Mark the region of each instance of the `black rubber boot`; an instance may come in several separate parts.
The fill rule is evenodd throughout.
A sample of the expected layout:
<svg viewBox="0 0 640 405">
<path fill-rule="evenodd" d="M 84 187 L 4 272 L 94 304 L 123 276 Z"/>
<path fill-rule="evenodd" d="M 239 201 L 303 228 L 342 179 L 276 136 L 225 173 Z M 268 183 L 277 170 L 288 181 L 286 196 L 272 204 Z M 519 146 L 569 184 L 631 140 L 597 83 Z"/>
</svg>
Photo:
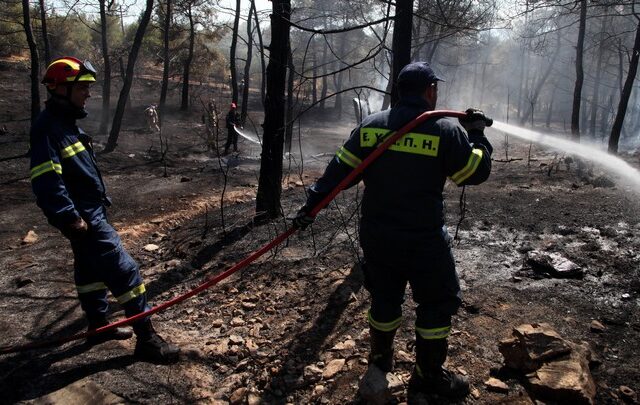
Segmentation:
<svg viewBox="0 0 640 405">
<path fill-rule="evenodd" d="M 170 364 L 178 361 L 180 352 L 180 347 L 167 342 L 156 333 L 150 320 L 134 325 L 134 330 L 137 336 L 137 340 L 134 355 L 141 360 L 159 364 Z"/>
<path fill-rule="evenodd" d="M 96 345 L 107 341 L 114 340 L 126 340 L 132 337 L 133 333 L 132 328 L 128 327 L 117 327 L 110 330 L 94 335 L 87 337 L 86 343 L 90 345 Z M 93 320 L 89 320 L 88 331 L 94 330 L 101 327 L 109 324 L 109 322 L 104 318 Z"/>
<path fill-rule="evenodd" d="M 409 383 L 409 393 L 418 393 L 435 394 L 450 398 L 461 398 L 467 395 L 470 389 L 468 380 L 465 376 L 458 375 L 446 369 L 443 365 L 446 359 L 448 345 L 446 339 L 438 339 L 430 340 L 424 339 L 417 335 L 416 338 L 416 365 L 411 376 Z"/>
<path fill-rule="evenodd" d="M 394 350 L 393 345 L 395 334 L 397 329 L 390 331 L 381 331 L 370 326 L 370 347 L 369 364 L 374 364 L 381 370 L 384 372 L 390 372 L 393 368 L 393 356 Z"/>
</svg>

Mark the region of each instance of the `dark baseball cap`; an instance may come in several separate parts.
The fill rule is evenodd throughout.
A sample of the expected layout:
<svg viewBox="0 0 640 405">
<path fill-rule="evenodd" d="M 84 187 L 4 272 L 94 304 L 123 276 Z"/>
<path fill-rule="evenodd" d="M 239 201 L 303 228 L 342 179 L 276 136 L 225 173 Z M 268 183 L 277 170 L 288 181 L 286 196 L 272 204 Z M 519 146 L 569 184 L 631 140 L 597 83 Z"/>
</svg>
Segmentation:
<svg viewBox="0 0 640 405">
<path fill-rule="evenodd" d="M 434 83 L 438 81 L 444 81 L 444 79 L 438 76 L 433 70 L 427 62 L 413 62 L 406 65 L 399 73 L 397 79 L 397 84 L 407 89 L 414 87 L 420 87 L 424 88 L 428 84 Z"/>
</svg>

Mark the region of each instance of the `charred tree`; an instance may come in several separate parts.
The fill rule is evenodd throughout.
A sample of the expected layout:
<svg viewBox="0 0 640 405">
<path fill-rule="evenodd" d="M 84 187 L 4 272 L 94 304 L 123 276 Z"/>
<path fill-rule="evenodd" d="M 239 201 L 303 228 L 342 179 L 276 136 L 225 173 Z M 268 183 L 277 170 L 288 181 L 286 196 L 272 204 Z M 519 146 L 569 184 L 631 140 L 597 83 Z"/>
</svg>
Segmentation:
<svg viewBox="0 0 640 405">
<path fill-rule="evenodd" d="M 257 37 L 258 35 L 258 49 L 260 50 L 261 72 L 261 101 L 264 107 L 265 96 L 266 90 L 266 66 L 264 49 L 261 30 L 255 5 L 255 0 L 251 0 L 254 11 L 254 15 Z"/>
<path fill-rule="evenodd" d="M 632 90 L 638 68 L 638 64 L 640 57 L 640 17 L 636 15 L 638 22 L 631 59 L 629 65 L 628 73 L 622 90 L 620 100 L 608 144 L 608 149 L 609 153 L 617 154 L 620 136 L 628 105 L 628 103 Z"/>
<path fill-rule="evenodd" d="M 189 107 L 189 96 L 190 74 L 191 65 L 193 60 L 195 41 L 195 27 L 193 13 L 193 2 L 188 1 L 186 5 L 186 15 L 189 22 L 189 44 L 187 57 L 184 62 L 183 71 L 183 77 L 182 90 L 181 105 L 180 109 L 183 111 L 187 111 Z"/>
<path fill-rule="evenodd" d="M 290 153 L 291 149 L 293 133 L 293 106 L 294 80 L 295 70 L 292 51 L 289 44 L 288 57 L 287 89 L 286 92 L 286 107 L 285 126 L 286 124 L 284 145 L 286 153 Z"/>
<path fill-rule="evenodd" d="M 165 0 L 165 12 L 163 26 L 163 69 L 161 89 L 159 103 L 159 115 L 160 125 L 162 125 L 166 105 L 166 101 L 168 90 L 169 76 L 170 58 L 169 54 L 170 36 L 172 13 L 172 0 Z"/>
<path fill-rule="evenodd" d="M 576 77 L 572 107 L 571 128 L 572 137 L 578 141 L 580 138 L 580 115 L 581 99 L 584 76 L 583 62 L 584 42 L 586 27 L 587 0 L 580 0 L 580 9 L 579 28 L 578 39 L 576 47 Z"/>
<path fill-rule="evenodd" d="M 232 39 L 231 43 L 229 59 L 230 65 L 230 84 L 232 92 L 232 102 L 237 102 L 238 98 L 238 86 L 237 82 L 236 61 L 236 47 L 237 49 L 239 23 L 241 10 L 241 0 L 236 0 L 236 7 L 233 27 L 232 30 Z M 275 8 L 275 2 L 274 4 L 274 10 Z"/>
<path fill-rule="evenodd" d="M 111 79 L 111 65 L 109 52 L 108 33 L 107 7 L 106 0 L 99 0 L 100 25 L 101 41 L 101 47 L 103 62 L 102 102 L 102 107 L 100 123 L 98 133 L 105 134 L 108 132 L 108 124 L 110 116 L 110 101 Z"/>
<path fill-rule="evenodd" d="M 324 111 L 325 107 L 325 101 L 327 96 L 328 90 L 327 66 L 328 50 L 328 45 L 325 37 L 323 44 L 322 63 L 322 81 L 320 99 L 320 106 L 319 104 L 320 109 Z"/>
<path fill-rule="evenodd" d="M 590 137 L 595 139 L 596 123 L 597 114 L 599 107 L 600 94 L 599 94 L 601 78 L 602 64 L 604 58 L 607 17 L 603 17 L 601 21 L 600 34 L 596 66 L 595 73 L 593 94 L 592 99 L 592 108 L 590 113 L 589 130 Z"/>
<path fill-rule="evenodd" d="M 129 54 L 123 86 L 120 93 L 110 132 L 104 152 L 111 152 L 116 148 L 125 108 L 133 80 L 134 70 L 135 65 L 145 32 L 151 18 L 154 2 L 154 0 L 146 0 L 146 7 L 140 20 Z"/>
<path fill-rule="evenodd" d="M 51 60 L 50 57 L 50 43 L 48 35 L 47 22 L 45 2 L 44 0 L 39 0 L 40 13 L 41 21 L 41 26 L 44 51 L 45 64 L 47 67 Z"/>
<path fill-rule="evenodd" d="M 253 40 L 251 18 L 252 14 L 256 12 L 255 7 L 255 2 L 251 1 L 249 13 L 247 20 L 247 53 L 246 60 L 243 77 L 244 77 L 244 85 L 242 89 L 242 95 L 241 120 L 244 124 L 247 114 L 248 110 L 248 104 L 250 80 L 250 71 L 252 60 L 252 56 Z"/>
<path fill-rule="evenodd" d="M 393 59 L 392 64 L 392 71 L 389 79 L 392 83 L 391 96 L 391 106 L 395 105 L 398 100 L 398 96 L 396 84 L 396 78 L 401 69 L 410 62 L 411 52 L 411 48 L 413 9 L 413 0 L 397 0 L 396 5 L 394 21 L 394 30 L 392 44 Z"/>
<path fill-rule="evenodd" d="M 40 99 L 39 88 L 40 84 L 39 79 L 39 56 L 37 46 L 34 37 L 31 22 L 29 0 L 22 0 L 23 25 L 30 52 L 30 59 L 31 67 L 30 72 L 31 94 L 31 122 L 32 124 L 40 112 Z"/>
<path fill-rule="evenodd" d="M 273 0 L 272 4 L 273 10 L 271 17 L 272 40 L 269 48 L 270 54 L 269 63 L 267 69 L 267 91 L 265 103 L 265 119 L 263 125 L 264 130 L 259 181 L 256 202 L 256 220 L 261 221 L 277 217 L 281 214 L 280 202 L 281 192 L 284 133 L 284 120 L 285 104 L 284 95 L 286 83 L 286 73 L 287 67 L 291 6 L 290 0 Z"/>
</svg>

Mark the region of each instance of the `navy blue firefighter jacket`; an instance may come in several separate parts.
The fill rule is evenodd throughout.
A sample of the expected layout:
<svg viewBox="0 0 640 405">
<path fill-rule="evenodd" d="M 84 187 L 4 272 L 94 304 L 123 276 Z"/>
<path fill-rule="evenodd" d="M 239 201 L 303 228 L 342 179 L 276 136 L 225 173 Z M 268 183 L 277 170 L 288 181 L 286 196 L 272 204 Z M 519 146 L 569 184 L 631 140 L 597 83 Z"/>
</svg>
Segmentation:
<svg viewBox="0 0 640 405">
<path fill-rule="evenodd" d="M 31 129 L 30 137 L 31 155 L 31 181 L 37 204 L 45 214 L 50 224 L 61 230 L 81 217 L 90 224 L 104 212 L 104 207 L 110 205 L 101 175 L 96 163 L 90 137 L 76 125 L 76 119 L 84 118 L 87 114 L 84 110 L 72 106 L 65 98 L 53 97 L 46 101 L 46 107 L 37 118 Z"/>
<path fill-rule="evenodd" d="M 375 160 L 351 186 L 363 180 L 365 185 L 361 210 L 361 227 L 383 238 L 399 242 L 408 242 L 421 235 L 441 232 L 445 221 L 444 217 L 443 190 L 447 176 L 458 186 L 481 184 L 490 175 L 492 146 L 482 132 L 477 130 L 468 135 L 458 122 L 442 117 L 427 120 L 410 131 Z M 303 209 L 308 212 L 318 203 L 352 170 L 356 167 L 388 136 L 428 109 L 428 103 L 420 98 L 404 98 L 394 108 L 370 115 L 356 128 L 328 165 L 322 177 L 308 189 L 308 199 Z"/>
</svg>

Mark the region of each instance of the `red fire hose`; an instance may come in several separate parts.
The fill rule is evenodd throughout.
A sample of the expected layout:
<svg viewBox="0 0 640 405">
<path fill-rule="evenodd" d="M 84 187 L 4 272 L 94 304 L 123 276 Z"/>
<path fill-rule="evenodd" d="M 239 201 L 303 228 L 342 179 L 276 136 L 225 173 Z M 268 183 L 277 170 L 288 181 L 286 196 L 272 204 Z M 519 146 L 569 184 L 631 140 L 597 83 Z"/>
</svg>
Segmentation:
<svg viewBox="0 0 640 405">
<path fill-rule="evenodd" d="M 0 355 L 53 346 L 58 346 L 64 343 L 89 337 L 122 326 L 127 325 L 177 304 L 218 283 L 232 274 L 245 267 L 282 242 L 295 232 L 298 228 L 292 227 L 271 241 L 225 271 L 213 277 L 186 293 L 154 307 L 149 310 L 96 329 L 76 334 L 71 336 L 40 341 L 21 345 L 7 346 L 0 348 Z M 314 217 L 334 199 L 336 195 L 355 179 L 361 172 L 401 137 L 421 123 L 431 118 L 447 116 L 460 118 L 467 115 L 463 112 L 448 110 L 426 111 L 408 123 L 390 136 L 381 144 L 337 185 L 308 215 Z"/>
</svg>

